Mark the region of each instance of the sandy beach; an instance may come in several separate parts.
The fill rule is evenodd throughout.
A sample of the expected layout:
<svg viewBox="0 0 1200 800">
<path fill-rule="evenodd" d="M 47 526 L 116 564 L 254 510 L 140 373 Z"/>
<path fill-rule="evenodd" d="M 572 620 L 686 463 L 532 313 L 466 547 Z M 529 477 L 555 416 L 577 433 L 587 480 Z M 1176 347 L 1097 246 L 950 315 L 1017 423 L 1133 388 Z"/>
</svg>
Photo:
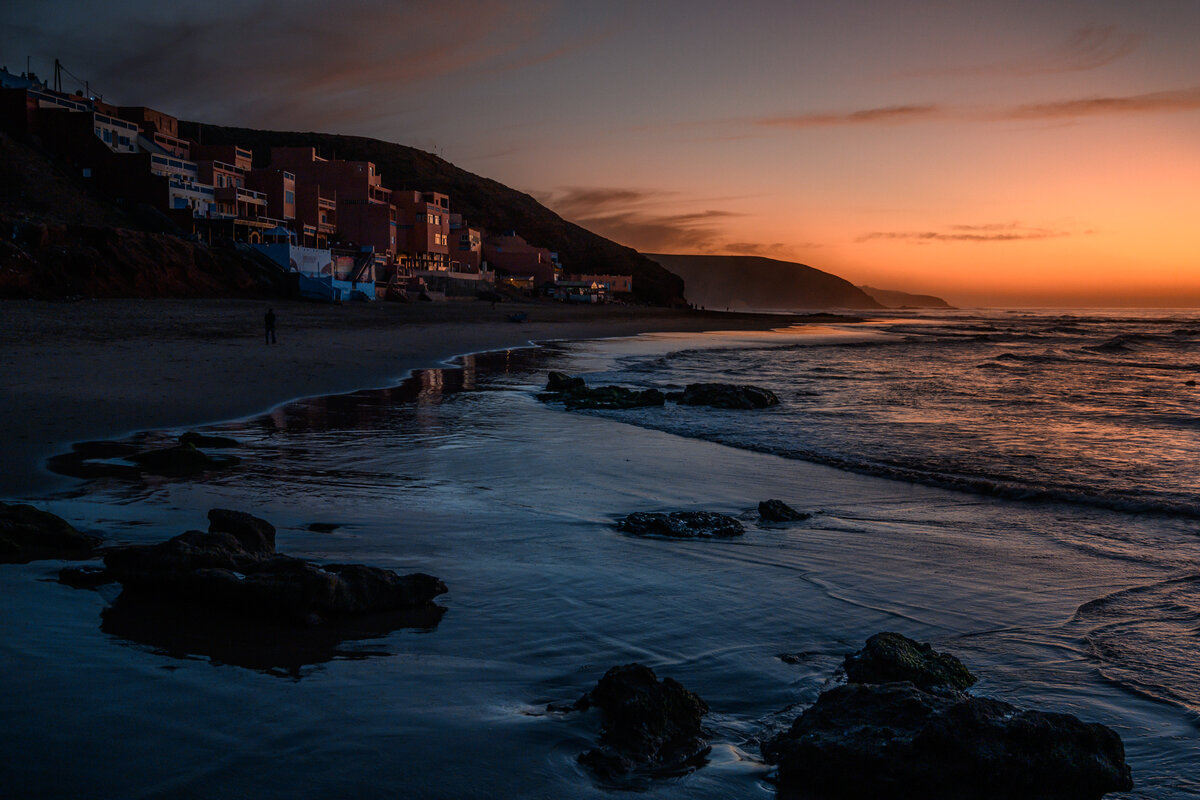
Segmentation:
<svg viewBox="0 0 1200 800">
<path fill-rule="evenodd" d="M 89 300 L 72 303 L 9 301 L 0 304 L 0 370 L 5 375 L 0 430 L 7 456 L 0 482 L 0 496 L 19 496 L 53 487 L 58 479 L 43 468 L 46 459 L 77 441 L 112 437 L 143 429 L 204 424 L 259 413 L 293 398 L 394 385 L 412 369 L 435 366 L 458 354 L 524 346 L 536 340 L 612 337 L 654 331 L 753 330 L 789 324 L 794 318 L 617 306 L 569 306 L 557 303 L 499 304 L 476 302 L 405 304 L 378 303 L 329 306 L 293 301 L 276 301 L 278 344 L 266 347 L 262 331 L 266 302 L 241 300 L 163 300 Z M 528 314 L 521 325 L 507 320 L 514 311 Z"/>
</svg>

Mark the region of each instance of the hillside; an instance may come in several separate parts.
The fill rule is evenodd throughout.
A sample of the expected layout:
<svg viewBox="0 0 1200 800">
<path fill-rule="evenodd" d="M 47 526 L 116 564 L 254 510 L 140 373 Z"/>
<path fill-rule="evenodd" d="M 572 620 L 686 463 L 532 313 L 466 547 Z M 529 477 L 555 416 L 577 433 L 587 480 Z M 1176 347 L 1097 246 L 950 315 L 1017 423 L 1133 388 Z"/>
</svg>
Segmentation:
<svg viewBox="0 0 1200 800">
<path fill-rule="evenodd" d="M 652 259 L 682 278 L 686 284 L 688 301 L 698 306 L 719 309 L 787 309 L 832 308 L 876 309 L 883 307 L 851 283 L 839 277 L 802 264 L 752 256 L 719 256 L 646 254 Z"/>
<path fill-rule="evenodd" d="M 207 246 L 161 232 L 161 217 L 138 208 L 124 209 L 93 195 L 90 187 L 72 170 L 38 149 L 0 132 L 0 298 L 131 297 L 264 297 L 288 292 L 279 272 L 231 246 Z"/>
<path fill-rule="evenodd" d="M 866 286 L 859 287 L 865 293 L 887 308 L 954 308 L 948 302 L 938 296 L 914 294 L 901 291 L 882 289 Z"/>
<path fill-rule="evenodd" d="M 685 289 L 680 279 L 636 251 L 603 238 L 559 217 L 529 196 L 490 179 L 474 175 L 434 155 L 411 147 L 360 137 L 315 133 L 281 132 L 217 126 L 180 121 L 180 134 L 210 144 L 235 144 L 254 150 L 256 167 L 267 165 L 271 146 L 312 146 L 324 157 L 375 162 L 385 186 L 395 189 L 415 189 L 445 193 L 450 197 L 451 211 L 463 214 L 471 223 L 495 232 L 514 230 L 532 244 L 557 251 L 566 271 L 634 275 L 634 294 L 645 301 L 666 304 L 681 302 Z"/>
</svg>

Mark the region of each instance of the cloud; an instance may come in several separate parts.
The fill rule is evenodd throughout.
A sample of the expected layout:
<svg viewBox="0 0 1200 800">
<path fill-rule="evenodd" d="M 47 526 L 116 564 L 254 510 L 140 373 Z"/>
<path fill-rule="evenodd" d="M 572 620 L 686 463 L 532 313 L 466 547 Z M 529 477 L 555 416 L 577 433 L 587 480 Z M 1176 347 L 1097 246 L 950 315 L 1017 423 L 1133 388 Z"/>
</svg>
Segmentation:
<svg viewBox="0 0 1200 800">
<path fill-rule="evenodd" d="M 819 247 L 819 244 L 807 242 L 797 246 L 780 243 L 726 242 L 723 246 L 723 251 L 728 254 L 758 256 L 790 261 L 795 260 L 799 248 L 808 249 Z"/>
<path fill-rule="evenodd" d="M 1048 50 L 1025 59 L 1005 61 L 982 65 L 949 67 L 902 74 L 898 77 L 919 77 L 969 75 L 1014 76 L 1022 77 L 1095 70 L 1121 59 L 1136 50 L 1142 38 L 1139 34 L 1123 31 L 1114 26 L 1087 26 L 1075 30 L 1064 40 Z"/>
<path fill-rule="evenodd" d="M 789 116 L 778 116 L 749 120 L 754 126 L 798 129 L 831 126 L 888 125 L 928 122 L 937 120 L 967 123 L 1022 121 L 1060 121 L 1090 117 L 1181 112 L 1200 110 L 1200 86 L 1181 89 L 1122 96 L 1085 97 L 985 110 L 927 104 L 911 104 L 842 112 L 821 112 Z"/>
<path fill-rule="evenodd" d="M 970 225 L 962 224 L 952 225 L 941 231 L 926 231 L 872 232 L 860 236 L 854 241 L 861 243 L 880 240 L 905 241 L 920 244 L 946 242 L 992 243 L 1050 239 L 1072 236 L 1073 232 L 1037 227 L 1029 227 L 1016 223 L 988 223 L 990 224 Z"/>
<path fill-rule="evenodd" d="M 743 215 L 722 209 L 679 210 L 680 204 L 693 205 L 675 193 L 642 189 L 597 187 L 567 187 L 551 193 L 535 194 L 538 200 L 564 217 L 594 232 L 644 252 L 687 252 L 710 253 L 722 249 L 724 222 Z"/>
<path fill-rule="evenodd" d="M 768 117 L 755 120 L 756 124 L 762 126 L 790 128 L 794 129 L 829 126 L 882 124 L 899 124 L 924 121 L 940 116 L 942 111 L 939 106 L 931 104 L 910 104 L 873 108 L 869 108 L 846 112 L 825 112 L 787 116 Z"/>
<path fill-rule="evenodd" d="M 335 125 L 339 128 L 390 119 L 420 108 L 420 94 L 446 88 L 446 79 L 481 79 L 551 61 L 601 41 L 609 32 L 565 40 L 549 37 L 546 23 L 557 7 L 553 0 L 343 0 L 335 5 L 317 0 L 213 0 L 202 5 L 131 0 L 121 13 L 98 13 L 82 0 L 46 0 L 20 12 L 12 30 L 21 30 L 21 52 L 60 54 L 70 70 L 88 78 L 92 87 L 118 103 L 155 105 L 168 112 L 220 123 L 298 129 Z M 0 44 L 15 46 L 10 34 L 0 33 Z"/>
<path fill-rule="evenodd" d="M 1000 114 L 998 118 L 1014 120 L 1066 119 L 1106 115 L 1155 113 L 1200 110 L 1200 86 L 1185 89 L 1115 97 L 1092 97 L 1053 102 L 1024 105 L 1009 109 Z"/>
</svg>

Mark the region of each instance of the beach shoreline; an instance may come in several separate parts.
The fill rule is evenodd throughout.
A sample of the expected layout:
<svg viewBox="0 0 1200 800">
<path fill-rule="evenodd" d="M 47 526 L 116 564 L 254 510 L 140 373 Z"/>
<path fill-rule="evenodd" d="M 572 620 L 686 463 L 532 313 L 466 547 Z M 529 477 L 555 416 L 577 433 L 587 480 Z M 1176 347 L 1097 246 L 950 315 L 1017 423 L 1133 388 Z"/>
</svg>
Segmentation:
<svg viewBox="0 0 1200 800">
<path fill-rule="evenodd" d="M 45 470 L 45 460 L 79 441 L 119 437 L 141 430 L 210 424 L 263 413 L 294 399 L 396 385 L 416 369 L 436 367 L 464 354 L 529 346 L 536 341 L 617 337 L 653 332 L 695 332 L 713 330 L 767 330 L 801 322 L 827 322 L 833 315 L 793 316 L 725 313 L 620 305 L 578 306 L 555 303 L 497 304 L 476 301 L 405 304 L 378 303 L 331 306 L 301 302 L 221 299 L 120 299 L 54 303 L 39 301 L 4 301 L 0 306 L 0 367 L 6 376 L 0 418 L 0 437 L 9 456 L 0 479 L 0 497 L 32 496 L 64 485 L 66 480 Z M 278 345 L 264 344 L 263 314 L 273 307 L 278 318 Z M 507 316 L 524 311 L 527 320 L 515 325 Z"/>
</svg>

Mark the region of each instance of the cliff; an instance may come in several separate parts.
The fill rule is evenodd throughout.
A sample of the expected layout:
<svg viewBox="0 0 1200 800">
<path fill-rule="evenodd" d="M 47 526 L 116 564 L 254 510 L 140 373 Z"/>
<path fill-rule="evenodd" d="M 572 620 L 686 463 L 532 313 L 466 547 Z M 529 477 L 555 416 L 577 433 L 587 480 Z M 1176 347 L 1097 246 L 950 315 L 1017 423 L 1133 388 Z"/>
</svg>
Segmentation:
<svg viewBox="0 0 1200 800">
<path fill-rule="evenodd" d="M 825 308 L 877 309 L 883 306 L 849 282 L 839 277 L 802 264 L 752 256 L 719 256 L 648 254 L 649 257 L 685 280 L 688 301 L 698 306 L 715 309 L 802 309 Z"/>
<path fill-rule="evenodd" d="M 867 286 L 860 286 L 859 288 L 865 293 L 887 308 L 954 308 L 949 303 L 940 297 L 929 295 L 913 294 L 901 291 L 881 289 Z"/>
<path fill-rule="evenodd" d="M 450 196 L 451 211 L 462 214 L 473 224 L 495 233 L 513 229 L 532 244 L 558 252 L 565 269 L 570 273 L 632 274 L 635 295 L 644 301 L 665 304 L 680 303 L 684 295 L 684 281 L 636 251 L 599 236 L 558 216 L 528 195 L 490 179 L 475 175 L 434 155 L 414 148 L 362 137 L 315 133 L 282 132 L 218 126 L 180 121 L 180 135 L 211 144 L 235 144 L 254 150 L 256 166 L 267 166 L 271 146 L 293 146 L 316 147 L 320 156 L 374 162 L 381 173 L 383 184 L 390 188 L 440 192 Z"/>
</svg>

